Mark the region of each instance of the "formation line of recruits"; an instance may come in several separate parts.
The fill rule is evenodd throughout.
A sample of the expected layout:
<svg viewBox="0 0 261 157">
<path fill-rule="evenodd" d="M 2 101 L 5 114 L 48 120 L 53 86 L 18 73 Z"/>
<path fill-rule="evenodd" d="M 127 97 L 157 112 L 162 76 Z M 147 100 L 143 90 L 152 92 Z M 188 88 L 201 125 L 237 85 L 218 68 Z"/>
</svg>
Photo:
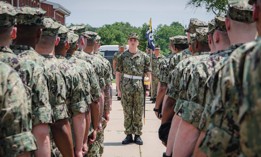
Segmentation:
<svg viewBox="0 0 261 157">
<path fill-rule="evenodd" d="M 187 31 L 187 36 L 175 36 L 170 38 L 170 46 L 172 53 L 165 61 L 159 62 L 160 78 L 159 89 L 154 110 L 156 115 L 161 121 L 161 125 L 159 129 L 159 138 L 166 147 L 166 152 L 163 153 L 163 157 L 206 157 L 236 157 L 240 156 L 255 157 L 260 156 L 261 152 L 260 132 L 261 126 L 261 102 L 261 86 L 260 82 L 261 70 L 261 44 L 260 40 L 261 30 L 261 0 L 229 0 L 226 16 L 218 16 L 210 22 L 208 24 L 195 18 L 191 18 Z"/>
<path fill-rule="evenodd" d="M 50 18 L 44 17 L 45 11 L 39 8 L 22 7 L 16 8 L 9 4 L 1 1 L 0 6 L 0 100 L 0 157 L 28 157 L 32 156 L 39 157 L 61 156 L 66 157 L 97 157 L 102 156 L 103 152 L 104 130 L 109 120 L 112 101 L 112 91 L 111 87 L 112 79 L 112 69 L 109 61 L 104 58 L 99 54 L 100 40 L 100 36 L 96 32 L 85 31 L 85 27 L 81 26 L 74 26 L 69 29 Z"/>
</svg>

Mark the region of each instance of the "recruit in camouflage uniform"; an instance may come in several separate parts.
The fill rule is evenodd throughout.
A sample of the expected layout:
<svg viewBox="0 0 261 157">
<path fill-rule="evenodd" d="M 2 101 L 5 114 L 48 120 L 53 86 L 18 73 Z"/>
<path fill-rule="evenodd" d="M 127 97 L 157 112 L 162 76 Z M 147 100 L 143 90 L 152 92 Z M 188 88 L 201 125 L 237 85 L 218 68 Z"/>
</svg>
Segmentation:
<svg viewBox="0 0 261 157">
<path fill-rule="evenodd" d="M 48 90 L 47 89 L 46 80 L 43 74 L 43 70 L 39 65 L 32 61 L 23 60 L 19 59 L 18 58 L 8 46 L 2 46 L 4 47 L 0 47 L 0 61 L 4 62 L 16 70 L 20 76 L 26 88 L 28 95 L 28 99 L 30 107 L 32 104 L 32 109 L 33 125 L 36 125 L 42 123 L 51 123 L 51 108 L 49 102 Z M 15 16 L 16 12 L 12 6 L 3 2 L 1 2 L 0 11 L 1 9 L 0 17 L 4 16 L 6 18 L 0 18 L 2 19 L 9 20 L 7 21 L 1 21 L 1 25 L 3 24 L 7 24 L 9 25 L 2 26 L 2 28 L 7 27 L 5 28 L 12 27 L 15 19 L 14 14 Z M 6 12 L 4 11 L 8 11 L 2 7 L 8 7 L 10 12 Z M 32 93 L 32 97 L 30 96 Z"/>
<path fill-rule="evenodd" d="M 45 146 L 50 145 L 48 138 L 49 134 L 48 131 L 49 131 L 47 123 L 51 123 L 51 107 L 49 103 L 49 99 L 46 80 L 43 74 L 43 68 L 39 66 L 39 65 L 32 61 L 18 59 L 18 58 L 8 46 L 10 45 L 1 45 L 0 56 L 0 60 L 4 62 L 14 68 L 18 73 L 21 78 L 23 83 L 26 88 L 27 97 L 28 101 L 28 106 L 32 112 L 30 112 L 31 118 L 33 118 L 29 121 L 33 123 L 34 134 L 36 138 L 37 145 L 41 145 L 45 140 Z M 0 8 L 1 24 L 1 29 L 6 29 L 6 31 L 14 31 L 13 28 L 15 17 L 13 16 L 17 13 L 13 7 L 9 4 L 3 3 L 5 2 L 1 2 Z M 40 127 L 42 132 L 45 132 L 46 138 L 44 139 L 39 136 L 39 129 Z M 36 155 L 40 152 L 42 152 L 44 148 L 37 148 Z M 6 41 L 2 43 L 11 43 L 10 41 L 8 42 Z M 30 127 L 32 125 L 30 122 Z M 10 39 L 12 38 L 7 38 Z"/>
<path fill-rule="evenodd" d="M 100 101 L 100 124 L 96 139 L 94 143 L 89 146 L 89 149 L 88 156 L 92 157 L 96 157 L 100 156 L 101 153 L 103 153 L 103 132 L 106 125 L 106 122 L 104 118 L 105 104 L 105 90 L 106 92 L 106 94 L 110 94 L 107 91 L 109 89 L 111 82 L 111 77 L 112 75 L 110 69 L 111 71 L 111 66 L 108 66 L 106 62 L 102 59 L 104 58 L 98 54 L 99 42 L 101 38 L 97 33 L 88 31 L 87 30 L 86 35 L 94 37 L 92 39 L 88 39 L 87 43 L 88 45 L 88 41 L 93 40 L 94 43 L 93 48 L 94 48 L 92 53 L 91 51 L 91 55 L 93 56 L 95 62 L 96 62 L 100 65 L 103 72 L 103 76 L 105 85 L 104 86 L 101 90 L 102 95 Z M 108 98 L 111 96 L 106 95 L 107 100 L 106 101 L 108 102 Z M 107 103 L 107 105 L 108 105 L 110 106 L 111 105 Z"/>
<path fill-rule="evenodd" d="M 142 133 L 142 119 L 144 104 L 144 90 L 142 79 L 145 73 L 151 72 L 150 63 L 150 59 L 148 55 L 143 52 L 139 50 L 133 55 L 128 49 L 118 58 L 117 71 L 123 76 L 121 81 L 121 87 L 122 97 L 121 102 L 123 107 L 124 113 L 124 120 L 125 134 L 128 135 L 127 143 L 124 142 L 126 139 L 122 143 L 125 144 L 132 142 L 132 134 L 135 134 L 135 140 L 139 138 Z M 136 33 L 131 33 L 128 40 L 132 43 L 135 41 L 137 45 L 138 37 Z M 143 144 L 140 138 L 140 141 L 136 142 L 138 144 Z"/>
<path fill-rule="evenodd" d="M 29 46 L 20 44 L 15 42 L 20 45 L 14 45 L 14 52 L 20 53 L 18 58 L 25 60 L 32 60 L 36 62 L 41 65 L 44 69 L 44 74 L 47 79 L 47 85 L 49 93 L 49 103 L 51 104 L 52 112 L 52 117 L 53 123 L 51 126 L 52 133 L 56 143 L 60 150 L 64 154 L 70 151 L 70 155 L 73 151 L 72 142 L 70 130 L 70 125 L 68 122 L 68 110 L 66 104 L 66 88 L 65 83 L 59 70 L 57 66 L 57 59 L 53 56 L 54 46 L 54 40 L 51 44 L 49 40 L 47 41 L 49 42 L 46 46 L 39 49 L 39 45 L 35 45 L 37 52 Z M 42 17 L 43 13 L 38 9 L 26 7 L 20 7 L 18 15 L 18 30 L 22 29 L 23 33 L 22 37 L 24 36 L 28 36 L 32 34 L 31 28 L 39 28 L 43 26 Z M 28 41 L 22 39 L 18 37 L 21 43 Z M 66 143 L 66 147 L 62 146 Z M 36 34 L 36 31 L 32 32 Z M 41 39 L 40 42 L 44 42 Z M 65 129 L 60 129 L 62 127 Z M 37 54 L 40 53 L 41 55 Z"/>
<path fill-rule="evenodd" d="M 239 112 L 238 120 L 240 128 L 240 146 L 244 155 L 249 156 L 257 156 L 261 153 L 260 137 L 260 133 L 259 131 L 261 127 L 260 122 L 260 103 L 259 101 L 261 96 L 260 91 L 260 53 L 261 44 L 260 35 L 261 34 L 260 29 L 260 24 L 257 23 L 258 32 L 259 36 L 255 43 L 255 48 L 251 50 L 253 52 L 248 53 L 249 50 L 246 50 L 247 55 L 244 63 L 243 76 L 243 95 L 244 95 L 242 103 L 240 107 Z M 255 4 L 255 9 L 259 9 L 260 13 L 260 0 L 249 0 L 249 4 Z M 258 14 L 258 19 L 260 18 L 260 14 Z M 241 62 L 241 66 L 242 64 L 244 62 Z"/>
<path fill-rule="evenodd" d="M 80 113 L 85 113 L 87 110 L 87 106 L 85 100 L 85 94 L 89 94 L 84 92 L 83 81 L 80 76 L 76 69 L 81 67 L 78 67 L 73 64 L 66 59 L 66 53 L 58 52 L 57 47 L 56 50 L 55 55 L 58 61 L 58 66 L 62 74 L 66 84 L 67 94 L 66 99 L 67 97 L 67 105 L 72 117 L 73 117 Z M 60 43 L 63 43 L 68 40 L 68 35 L 69 29 L 62 25 L 63 26 L 59 26 L 58 36 L 60 39 Z M 43 32 L 43 34 L 48 32 L 48 27 L 44 27 L 46 28 Z M 52 21 L 49 21 L 54 23 L 54 21 L 49 18 L 45 18 L 44 21 L 45 23 L 45 20 L 50 20 Z M 57 25 L 59 25 L 58 22 Z"/>
<path fill-rule="evenodd" d="M 0 82 L 2 87 L 0 91 L 0 104 L 1 108 L 0 113 L 1 117 L 0 138 L 1 138 L 0 143 L 0 156 L 11 157 L 16 157 L 22 153 L 26 153 L 37 149 L 34 137 L 31 132 L 31 127 L 29 123 L 30 119 L 31 108 L 29 108 L 28 103 L 26 92 L 23 84 L 16 71 L 4 63 L 0 61 Z"/>
<path fill-rule="evenodd" d="M 184 107 L 184 109 L 191 104 L 194 104 L 194 102 L 190 102 L 189 95 L 187 95 L 187 91 L 189 80 L 190 73 L 188 72 L 194 67 L 193 63 L 197 64 L 196 63 L 208 57 L 210 55 L 203 55 L 206 53 L 202 51 L 208 50 L 207 41 L 207 28 L 205 27 L 200 27 L 196 29 L 195 30 L 196 38 L 192 42 L 192 46 L 193 46 L 195 42 L 202 45 L 200 49 L 196 49 L 192 51 L 192 55 L 185 59 L 180 61 L 176 66 L 174 70 L 170 73 L 170 82 L 168 85 L 168 90 L 166 95 L 168 96 L 167 102 L 169 98 L 169 102 L 165 104 L 166 108 L 164 108 L 163 116 L 164 120 L 168 120 L 172 120 L 171 125 L 170 132 L 171 130 L 169 137 L 167 136 L 168 142 L 166 155 L 171 155 L 172 149 L 177 147 L 181 144 L 176 141 L 179 137 L 177 137 L 178 133 L 174 133 L 173 131 L 175 126 L 175 122 L 177 118 L 179 119 L 181 118 L 185 120 L 183 121 L 189 121 L 189 119 L 185 113 L 185 110 L 183 114 L 178 114 L 179 118 L 173 115 L 181 111 L 181 107 Z M 161 134 L 161 137 L 164 137 L 162 129 L 164 125 L 162 125 L 159 130 L 159 134 Z M 165 112 L 169 112 L 169 116 L 171 117 L 168 117 L 164 116 Z M 172 111 L 166 111 L 166 109 L 172 109 Z M 169 122 L 167 121 L 163 122 L 167 124 Z M 174 104 L 170 102 L 171 102 L 174 101 Z M 195 117 L 195 120 L 200 121 L 196 119 Z M 172 138 L 175 137 L 175 140 Z M 188 153 L 191 151 L 190 149 Z M 187 144 L 191 145 L 190 143 Z"/>
<path fill-rule="evenodd" d="M 92 156 L 98 157 L 96 156 L 102 156 L 102 155 L 104 151 L 104 144 L 103 146 L 104 138 L 104 129 L 106 128 L 107 124 L 107 117 L 111 110 L 112 98 L 112 91 L 111 87 L 112 81 L 112 70 L 110 62 L 102 56 L 101 56 L 99 51 L 98 50 L 100 46 L 100 42 L 101 38 L 98 34 L 95 40 L 96 40 L 95 46 L 94 55 L 102 60 L 105 64 L 105 78 L 104 99 L 104 105 L 103 114 L 101 125 L 101 127 L 97 134 L 96 140 L 90 147 L 90 153 L 89 153 L 87 154 L 91 157 Z M 95 150 L 94 153 L 91 153 L 94 149 Z M 100 154 L 95 154 L 97 152 Z"/>
<path fill-rule="evenodd" d="M 164 56 L 160 54 L 160 47 L 157 45 L 155 46 L 154 54 L 152 54 L 151 64 L 152 66 L 152 79 L 151 90 L 151 94 L 152 102 L 154 103 L 156 101 L 157 91 L 159 80 L 159 76 L 160 74 L 159 69 L 159 64 L 160 66 L 161 62 L 164 62 L 165 58 Z M 156 52 L 155 51 L 158 51 L 159 54 L 157 54 L 158 56 L 155 55 Z"/>
<path fill-rule="evenodd" d="M 213 76 L 214 77 L 213 84 L 217 85 L 211 87 L 214 94 L 209 110 L 211 116 L 206 118 L 207 123 L 210 117 L 210 122 L 206 136 L 202 144 L 202 150 L 206 152 L 209 156 L 238 156 L 241 151 L 239 145 L 239 126 L 237 121 L 238 119 L 238 107 L 241 100 L 240 100 L 242 88 L 242 77 L 240 67 L 240 61 L 244 59 L 246 54 L 245 52 L 253 47 L 253 43 L 248 43 L 234 50 L 226 62 L 221 62 L 221 64 Z M 249 24 L 253 23 L 251 7 L 245 3 L 239 3 L 235 1 L 234 3 L 230 3 L 229 10 L 227 16 L 233 20 L 242 23 Z M 249 34 L 252 34 L 252 39 L 254 39 L 255 34 L 255 29 L 249 30 Z"/>
<path fill-rule="evenodd" d="M 167 85 L 169 82 L 169 74 L 176 66 L 180 61 L 190 56 L 190 53 L 187 48 L 188 48 L 188 41 L 186 36 L 173 36 L 175 37 L 170 37 L 170 45 L 169 45 L 172 52 L 172 54 L 168 56 L 169 57 L 164 60 L 162 60 L 162 61 L 159 65 L 160 72 L 159 76 L 160 86 L 154 110 L 158 118 L 159 117 L 161 116 L 161 112 L 166 99 L 167 99 L 167 96 L 165 95 L 167 90 Z"/>
<path fill-rule="evenodd" d="M 94 102 L 98 102 L 98 101 L 100 97 L 100 91 L 98 82 L 95 76 L 95 73 L 93 69 L 91 64 L 89 64 L 89 63 L 77 58 L 73 55 L 77 47 L 77 44 L 79 36 L 78 35 L 73 33 L 74 32 L 69 32 L 68 35 L 68 40 L 70 44 L 70 48 L 67 52 L 67 58 L 69 62 L 78 66 L 79 67 L 81 67 L 81 69 L 77 68 L 78 69 L 83 81 L 84 81 L 84 86 L 87 93 L 90 93 L 86 101 L 89 106 L 88 108 L 95 104 L 92 103 Z M 91 112 L 92 115 L 98 117 L 95 119 L 99 119 L 99 115 Z M 87 143 L 87 137 L 85 137 L 83 142 L 84 144 Z M 85 134 L 88 136 L 88 131 L 90 130 L 86 130 Z M 85 125 L 89 125 L 85 128 L 88 129 L 90 124 L 88 123 Z M 97 137 L 95 138 L 98 138 L 98 134 Z M 76 27 L 75 31 L 77 29 Z M 89 98 L 90 96 L 90 100 Z"/>
<path fill-rule="evenodd" d="M 57 60 L 51 56 L 47 55 L 43 57 L 43 56 L 39 55 L 34 49 L 29 46 L 25 45 L 12 45 L 12 47 L 13 51 L 17 54 L 21 60 L 30 60 L 34 61 L 40 65 L 44 67 L 44 73 L 47 78 L 48 82 L 47 86 L 48 86 L 49 93 L 50 103 L 53 109 L 53 113 L 52 117 L 54 121 L 68 117 L 67 113 L 67 109 L 63 108 L 65 104 L 66 93 L 66 89 L 65 84 L 61 76 L 60 72 L 54 63 L 58 61 Z M 19 10 L 17 17 L 17 23 L 21 25 L 31 26 L 32 25 L 43 25 L 42 17 L 43 13 L 42 10 L 26 7 L 21 7 Z M 34 16 L 30 15 L 35 12 Z M 54 111 L 57 110 L 57 112 Z"/>
</svg>

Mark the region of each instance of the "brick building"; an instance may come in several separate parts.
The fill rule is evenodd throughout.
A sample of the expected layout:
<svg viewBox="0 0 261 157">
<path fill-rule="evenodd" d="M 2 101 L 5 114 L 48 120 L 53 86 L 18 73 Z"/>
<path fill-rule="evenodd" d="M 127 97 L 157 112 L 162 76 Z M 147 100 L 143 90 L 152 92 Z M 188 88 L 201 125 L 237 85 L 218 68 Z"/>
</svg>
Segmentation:
<svg viewBox="0 0 261 157">
<path fill-rule="evenodd" d="M 30 6 L 33 7 L 40 7 L 44 10 L 46 11 L 46 16 L 50 17 L 62 23 L 63 24 L 65 24 L 65 20 L 67 16 L 69 16 L 71 12 L 67 9 L 65 8 L 61 5 L 57 3 L 52 2 L 45 0 L 2 0 L 11 4 L 16 7 Z"/>
</svg>

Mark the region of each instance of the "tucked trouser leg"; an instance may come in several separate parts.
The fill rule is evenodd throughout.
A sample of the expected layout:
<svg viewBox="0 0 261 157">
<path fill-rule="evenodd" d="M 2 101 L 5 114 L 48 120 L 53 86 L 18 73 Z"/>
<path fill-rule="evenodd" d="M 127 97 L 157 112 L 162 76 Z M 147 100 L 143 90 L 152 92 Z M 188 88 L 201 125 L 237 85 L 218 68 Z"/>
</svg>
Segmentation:
<svg viewBox="0 0 261 157">
<path fill-rule="evenodd" d="M 134 104 L 133 111 L 134 120 L 133 118 L 133 124 L 132 124 L 134 132 L 133 133 L 137 135 L 141 135 L 142 133 L 142 128 L 143 124 L 142 123 L 142 119 L 144 107 L 144 92 L 140 90 L 139 90 L 134 93 L 133 103 L 134 101 L 133 106 Z"/>
<path fill-rule="evenodd" d="M 133 97 L 134 97 L 132 93 L 128 92 L 127 93 L 127 89 L 123 89 L 122 92 L 122 97 L 121 102 L 123 107 L 124 117 L 124 122 L 125 132 L 126 136 L 128 134 L 133 134 L 133 129 L 132 124 L 134 119 L 133 114 L 133 105 L 134 107 Z"/>
<path fill-rule="evenodd" d="M 151 96 L 152 98 L 156 98 L 157 94 L 158 83 L 158 79 L 156 77 L 152 77 L 152 91 Z"/>
</svg>

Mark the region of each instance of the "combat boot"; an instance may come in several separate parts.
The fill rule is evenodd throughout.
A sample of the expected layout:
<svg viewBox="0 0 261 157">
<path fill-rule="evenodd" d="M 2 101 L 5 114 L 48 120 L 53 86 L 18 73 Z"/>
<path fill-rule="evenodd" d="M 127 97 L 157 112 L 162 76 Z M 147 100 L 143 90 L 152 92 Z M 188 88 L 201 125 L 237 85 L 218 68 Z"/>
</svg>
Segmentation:
<svg viewBox="0 0 261 157">
<path fill-rule="evenodd" d="M 124 140 L 123 139 L 122 144 L 129 144 L 133 142 L 133 138 L 131 134 L 128 134 Z"/>
<path fill-rule="evenodd" d="M 143 142 L 140 136 L 141 135 L 135 135 L 135 137 L 134 142 L 139 145 L 143 145 Z"/>
</svg>

